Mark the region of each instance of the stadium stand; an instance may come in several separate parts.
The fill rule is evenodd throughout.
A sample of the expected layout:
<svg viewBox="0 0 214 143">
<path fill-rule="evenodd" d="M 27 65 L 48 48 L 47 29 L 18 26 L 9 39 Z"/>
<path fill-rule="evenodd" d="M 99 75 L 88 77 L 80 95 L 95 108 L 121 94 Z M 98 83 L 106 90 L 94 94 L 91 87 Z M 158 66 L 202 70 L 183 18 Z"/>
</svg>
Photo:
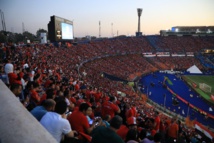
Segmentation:
<svg viewBox="0 0 214 143">
<path fill-rule="evenodd" d="M 173 75 L 167 75 L 156 72 L 162 70 L 175 70 L 184 71 L 191 66 L 195 65 L 205 72 L 207 69 L 206 63 L 213 64 L 213 56 L 206 56 L 206 60 L 200 53 L 205 48 L 210 48 L 214 47 L 214 37 L 179 37 L 171 36 L 167 37 L 155 36 L 144 36 L 140 37 L 122 37 L 107 39 L 96 40 L 67 47 L 66 46 L 56 47 L 52 44 L 47 45 L 33 44 L 29 46 L 18 46 L 14 49 L 10 49 L 10 45 L 6 45 L 6 55 L 5 64 L 1 64 L 1 80 L 7 81 L 7 76 L 4 71 L 7 63 L 11 60 L 12 67 L 10 72 L 17 76 L 9 76 L 9 81 L 16 81 L 20 84 L 21 83 L 24 89 L 21 95 L 17 96 L 26 108 L 30 110 L 39 105 L 46 99 L 51 98 L 57 102 L 64 99 L 72 112 L 66 112 L 67 116 L 77 111 L 82 102 L 86 102 L 92 109 L 89 114 L 86 109 L 80 116 L 86 116 L 86 130 L 89 127 L 94 129 L 103 124 L 95 124 L 102 119 L 107 121 L 107 118 L 101 116 L 102 106 L 105 102 L 111 102 L 112 106 L 120 107 L 120 112 L 116 113 L 120 115 L 124 120 L 123 125 L 129 126 L 126 122 L 128 116 L 137 118 L 137 127 L 139 132 L 145 129 L 150 139 L 154 138 L 157 131 L 161 133 L 163 141 L 170 142 L 164 137 L 167 135 L 178 140 L 184 139 L 188 142 L 195 138 L 199 141 L 211 141 L 214 135 L 211 131 L 213 119 L 207 116 L 195 114 L 199 120 L 193 122 L 191 118 L 186 118 L 186 113 L 182 116 L 182 109 L 188 106 L 180 102 L 181 110 L 175 110 L 169 105 L 172 100 L 171 94 L 161 86 L 164 80 L 164 75 L 169 77 L 169 80 L 173 80 L 180 81 Z M 181 80 L 176 86 L 172 86 L 168 85 L 176 94 L 188 101 L 194 99 L 190 97 L 183 97 L 185 91 L 189 89 Z M 78 132 L 78 138 L 84 142 L 91 142 L 90 132 Z M 175 137 L 167 132 L 171 125 L 178 127 L 179 134 Z M 147 79 L 138 87 L 136 80 L 133 85 L 130 83 L 134 77 L 140 77 L 142 76 Z M 165 92 L 167 99 L 171 99 L 167 104 L 167 109 L 163 110 L 163 98 L 155 98 L 154 94 L 162 97 Z M 204 111 L 209 112 L 206 104 L 202 102 L 200 97 L 194 105 L 201 104 Z M 158 131 L 153 129 L 157 122 L 156 114 L 159 110 L 160 123 Z M 171 52 L 167 57 L 161 57 L 154 54 L 157 52 Z M 193 56 L 189 58 L 185 52 L 190 52 L 198 55 L 199 60 Z M 179 125 L 176 118 L 171 116 L 176 114 L 179 118 L 180 113 L 182 121 Z M 145 57 L 144 53 L 151 53 L 156 56 L 151 57 Z M 53 90 L 53 95 L 49 97 L 47 91 Z M 69 96 L 66 94 L 66 99 L 64 98 L 65 91 L 69 91 Z M 114 101 L 109 100 L 112 96 L 118 99 Z M 206 129 L 201 123 L 210 126 Z M 96 121 L 89 125 L 91 119 Z M 9 88 L 13 85 L 6 82 Z M 138 88 L 142 89 L 142 93 L 138 92 Z M 64 142 L 69 141 L 66 137 Z M 116 80 L 111 80 L 114 76 Z M 158 86 L 158 91 L 154 88 Z M 95 117 L 100 115 L 100 119 Z M 205 118 L 207 123 L 201 118 Z M 177 56 L 171 56 L 176 53 Z M 110 110 L 106 112 L 113 113 Z M 194 112 L 190 110 L 191 115 Z M 198 132 L 199 130 L 205 133 Z M 182 54 L 182 57 L 178 56 Z M 151 86 L 151 82 L 154 82 Z"/>
</svg>

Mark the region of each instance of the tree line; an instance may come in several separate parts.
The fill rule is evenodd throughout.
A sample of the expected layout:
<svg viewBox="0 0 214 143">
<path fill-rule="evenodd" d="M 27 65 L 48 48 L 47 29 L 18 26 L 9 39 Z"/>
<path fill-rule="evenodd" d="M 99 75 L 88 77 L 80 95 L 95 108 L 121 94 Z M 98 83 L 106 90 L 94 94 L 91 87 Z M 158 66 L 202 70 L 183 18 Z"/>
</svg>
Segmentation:
<svg viewBox="0 0 214 143">
<path fill-rule="evenodd" d="M 27 31 L 26 31 L 22 33 L 14 33 L 7 31 L 0 31 L 0 43 L 17 43 L 21 42 L 26 43 L 28 39 L 29 40 L 32 42 L 34 41 L 38 41 L 39 43 L 40 39 L 40 33 L 44 32 L 47 33 L 47 31 L 43 29 L 39 29 L 38 31 L 37 29 L 36 35 L 33 34 Z"/>
</svg>

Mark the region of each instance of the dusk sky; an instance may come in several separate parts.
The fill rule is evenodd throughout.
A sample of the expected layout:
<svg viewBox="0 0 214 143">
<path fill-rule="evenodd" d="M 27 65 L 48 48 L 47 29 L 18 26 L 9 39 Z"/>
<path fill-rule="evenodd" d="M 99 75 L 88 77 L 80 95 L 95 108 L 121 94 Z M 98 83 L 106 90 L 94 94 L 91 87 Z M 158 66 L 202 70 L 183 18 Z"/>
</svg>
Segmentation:
<svg viewBox="0 0 214 143">
<path fill-rule="evenodd" d="M 137 30 L 138 19 L 137 12 L 137 8 L 142 8 L 143 10 L 141 18 L 141 30 L 145 35 L 159 34 L 159 31 L 169 29 L 174 26 L 214 26 L 214 0 L 0 0 L 0 8 L 4 13 L 7 31 L 22 33 L 22 22 L 24 22 L 25 28 L 28 31 L 34 34 L 40 28 L 47 29 L 47 25 L 50 20 L 50 16 L 55 15 L 69 20 L 74 21 L 74 37 L 82 37 L 88 35 L 99 37 L 99 21 L 101 21 L 101 37 L 108 37 L 112 36 L 112 28 L 111 24 L 113 23 L 113 32 L 116 36 L 118 31 L 119 35 L 134 35 Z M 2 23 L 0 23 L 0 30 L 2 30 Z"/>
</svg>

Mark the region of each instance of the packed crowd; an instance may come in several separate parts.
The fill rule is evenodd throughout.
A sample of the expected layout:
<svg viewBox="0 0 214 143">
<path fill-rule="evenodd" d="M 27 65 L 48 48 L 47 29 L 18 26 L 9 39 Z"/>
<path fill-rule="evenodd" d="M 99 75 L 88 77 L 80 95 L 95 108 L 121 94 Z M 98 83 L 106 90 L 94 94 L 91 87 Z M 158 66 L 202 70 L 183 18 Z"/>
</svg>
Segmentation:
<svg viewBox="0 0 214 143">
<path fill-rule="evenodd" d="M 147 38 L 157 51 L 162 51 L 174 53 L 178 53 L 195 52 L 199 52 L 203 49 L 208 48 L 213 48 L 214 37 L 202 37 L 184 36 L 179 37 L 177 36 L 171 36 L 167 37 L 161 36 L 148 36 Z"/>
<path fill-rule="evenodd" d="M 95 41 L 88 44 L 81 44 L 70 48 L 58 47 L 51 45 L 36 45 L 11 48 L 9 45 L 4 47 L 3 58 L 4 64 L 1 65 L 1 77 L 15 95 L 31 113 L 58 142 L 90 142 L 94 143 L 103 142 L 121 142 L 133 143 L 138 142 L 142 143 L 157 142 L 183 142 L 204 141 L 203 135 L 199 136 L 194 129 L 185 127 L 176 117 L 170 118 L 163 113 L 159 113 L 154 107 L 150 106 L 142 99 L 141 94 L 134 92 L 131 87 L 122 83 L 110 80 L 106 78 L 102 78 L 102 71 L 119 77 L 127 79 L 131 73 L 145 73 L 150 71 L 157 70 L 157 68 L 140 55 L 135 53 L 149 52 L 153 50 L 145 38 L 133 38 Z M 102 57 L 107 54 L 112 56 L 106 58 L 102 58 L 85 63 L 81 69 L 77 69 L 82 62 L 98 57 Z M 131 53 L 131 55 L 121 56 L 115 56 L 119 53 Z M 126 96 L 119 95 L 117 91 L 126 92 Z"/>
<path fill-rule="evenodd" d="M 196 65 L 200 70 L 204 70 L 205 69 L 202 65 L 199 60 L 194 57 L 172 57 L 174 58 L 168 57 L 154 57 L 149 59 L 153 60 L 152 61 L 160 67 L 160 69 L 164 69 L 167 70 L 165 69 L 181 70 L 185 71 L 187 69 L 193 65 Z"/>
</svg>

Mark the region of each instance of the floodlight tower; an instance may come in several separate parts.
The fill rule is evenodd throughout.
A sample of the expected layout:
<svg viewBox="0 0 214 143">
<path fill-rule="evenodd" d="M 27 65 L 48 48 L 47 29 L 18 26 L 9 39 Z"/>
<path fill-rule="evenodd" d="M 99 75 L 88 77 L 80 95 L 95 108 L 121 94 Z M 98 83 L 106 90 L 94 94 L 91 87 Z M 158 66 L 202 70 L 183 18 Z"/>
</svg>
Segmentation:
<svg viewBox="0 0 214 143">
<path fill-rule="evenodd" d="M 101 22 L 99 20 L 99 38 L 101 38 Z"/>
<path fill-rule="evenodd" d="M 138 17 L 138 31 L 136 32 L 136 36 L 142 36 L 142 32 L 140 32 L 140 19 L 143 9 L 139 8 L 137 9 Z"/>
</svg>

